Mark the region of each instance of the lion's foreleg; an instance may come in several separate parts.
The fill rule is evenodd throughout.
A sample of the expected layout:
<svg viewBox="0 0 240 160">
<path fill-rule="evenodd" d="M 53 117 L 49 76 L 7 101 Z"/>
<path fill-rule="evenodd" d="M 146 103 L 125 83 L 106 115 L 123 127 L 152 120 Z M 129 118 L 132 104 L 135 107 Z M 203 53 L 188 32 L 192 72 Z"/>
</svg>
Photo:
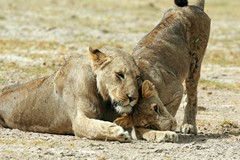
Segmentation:
<svg viewBox="0 0 240 160">
<path fill-rule="evenodd" d="M 178 142 L 178 137 L 177 133 L 170 131 L 162 131 L 154 130 L 143 128 L 134 128 L 133 132 L 132 133 L 132 137 L 137 137 L 134 139 L 143 139 L 148 141 L 157 142 Z"/>
<path fill-rule="evenodd" d="M 197 89 L 198 83 L 200 76 L 201 60 L 203 59 L 200 57 L 194 56 L 193 59 L 187 79 L 185 80 L 186 86 L 187 99 L 187 103 L 184 110 L 184 118 L 183 123 L 181 127 L 181 132 L 186 133 L 197 134 L 196 120 L 197 110 L 197 100 L 198 102 L 197 95 Z"/>
<path fill-rule="evenodd" d="M 181 132 L 187 134 L 197 134 L 196 120 L 197 110 L 197 93 L 194 93 L 189 96 L 189 94 L 187 95 L 188 99 L 186 100 L 188 101 L 185 107 L 184 112 L 184 118 L 183 122 L 181 126 Z"/>
<path fill-rule="evenodd" d="M 93 119 L 86 117 L 84 113 L 78 113 L 75 118 L 73 122 L 73 130 L 75 135 L 81 137 L 85 137 L 90 139 L 105 140 L 116 140 L 122 142 L 128 142 L 131 140 L 129 135 L 127 131 L 123 131 L 125 130 L 121 127 L 113 123 L 95 119 Z"/>
</svg>

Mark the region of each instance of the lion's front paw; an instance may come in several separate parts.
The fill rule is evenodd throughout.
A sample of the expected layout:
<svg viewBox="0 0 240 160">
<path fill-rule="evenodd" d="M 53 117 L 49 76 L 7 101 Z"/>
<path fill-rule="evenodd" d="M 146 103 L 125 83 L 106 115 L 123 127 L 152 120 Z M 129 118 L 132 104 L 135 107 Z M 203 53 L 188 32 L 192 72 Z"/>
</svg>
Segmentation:
<svg viewBox="0 0 240 160">
<path fill-rule="evenodd" d="M 155 142 L 178 142 L 178 134 L 174 132 L 170 131 L 152 131 L 150 132 L 143 137 L 145 140 Z"/>
<path fill-rule="evenodd" d="M 174 132 L 168 131 L 167 132 L 165 135 L 164 140 L 166 142 L 175 142 L 173 143 L 178 142 L 179 138 L 178 140 L 178 134 Z"/>
<path fill-rule="evenodd" d="M 197 129 L 195 125 L 189 124 L 184 124 L 180 127 L 180 131 L 185 134 L 197 134 Z"/>
<path fill-rule="evenodd" d="M 121 142 L 130 142 L 131 140 L 131 138 L 128 132 L 127 131 L 123 131 L 125 130 L 121 127 L 115 124 L 111 124 L 108 129 L 109 132 L 111 136 L 112 137 L 116 140 L 120 141 Z"/>
</svg>

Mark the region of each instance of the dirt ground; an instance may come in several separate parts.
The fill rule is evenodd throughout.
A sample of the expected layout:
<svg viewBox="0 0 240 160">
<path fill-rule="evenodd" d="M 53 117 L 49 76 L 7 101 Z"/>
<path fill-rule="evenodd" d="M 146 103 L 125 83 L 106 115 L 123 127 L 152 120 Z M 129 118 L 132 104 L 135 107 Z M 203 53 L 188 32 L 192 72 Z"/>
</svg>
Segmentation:
<svg viewBox="0 0 240 160">
<path fill-rule="evenodd" d="M 240 5 L 240 1 L 208 0 L 206 4 L 206 11 L 212 19 L 211 36 L 202 68 L 198 94 L 199 99 L 197 120 L 199 135 L 179 135 L 180 139 L 179 143 L 157 143 L 135 140 L 130 143 L 125 143 L 89 140 L 67 135 L 56 135 L 25 132 L 14 129 L 0 129 L 0 159 L 96 159 L 100 160 L 111 159 L 141 160 L 158 159 L 239 159 L 240 155 L 240 58 L 240 19 L 238 10 L 236 6 Z M 69 55 L 85 52 L 89 46 L 99 46 L 108 45 L 122 48 L 130 52 L 141 37 L 151 30 L 160 20 L 165 10 L 173 4 L 169 0 L 135 0 L 131 1 L 127 0 L 116 1 L 110 0 L 63 0 L 59 1 L 55 0 L 36 0 L 32 1 L 20 0 L 0 0 L 0 86 L 26 82 L 31 79 L 48 75 L 57 70 Z M 176 117 L 180 126 L 183 116 L 183 107 L 180 107 Z"/>
</svg>

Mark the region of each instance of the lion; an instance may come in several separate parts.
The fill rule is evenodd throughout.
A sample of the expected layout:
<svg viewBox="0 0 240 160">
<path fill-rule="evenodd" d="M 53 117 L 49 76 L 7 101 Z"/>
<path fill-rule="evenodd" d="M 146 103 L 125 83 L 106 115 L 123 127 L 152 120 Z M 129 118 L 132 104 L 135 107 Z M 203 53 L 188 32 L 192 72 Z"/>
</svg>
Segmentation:
<svg viewBox="0 0 240 160">
<path fill-rule="evenodd" d="M 160 23 L 149 33 L 140 40 L 134 49 L 132 54 L 141 72 L 141 76 L 142 80 L 149 80 L 155 85 L 160 99 L 170 114 L 175 117 L 183 96 L 184 90 L 182 83 L 185 81 L 187 100 L 184 113 L 184 119 L 180 128 L 181 132 L 186 133 L 197 134 L 196 120 L 197 108 L 197 89 L 200 73 L 201 65 L 208 42 L 210 31 L 210 25 L 211 21 L 208 15 L 204 11 L 204 0 L 197 0 L 196 5 L 188 5 L 188 0 L 175 0 L 176 6 L 166 11 Z"/>
<path fill-rule="evenodd" d="M 133 107 L 133 111 L 130 113 L 117 118 L 114 122 L 118 125 L 122 126 L 125 130 L 133 129 L 132 133 L 131 135 L 133 139 L 143 139 L 148 141 L 159 142 L 178 142 L 178 134 L 169 130 L 175 130 L 177 125 L 176 120 L 172 116 L 167 110 L 160 99 L 154 85 L 148 80 L 145 80 L 142 85 L 140 95 L 141 98 L 136 106 Z"/>
<path fill-rule="evenodd" d="M 14 128 L 25 131 L 59 134 L 74 134 L 75 136 L 98 140 L 114 140 L 122 142 L 129 142 L 131 139 L 129 133 L 120 126 L 111 122 L 121 113 L 127 113 L 131 111 L 133 106 L 137 103 L 139 95 L 139 82 L 140 72 L 132 56 L 123 50 L 106 47 L 101 49 L 94 49 L 89 47 L 89 57 L 84 54 L 72 57 L 55 73 L 49 76 L 33 80 L 24 84 L 15 86 L 5 87 L 0 95 L 0 123 L 1 127 Z"/>
</svg>

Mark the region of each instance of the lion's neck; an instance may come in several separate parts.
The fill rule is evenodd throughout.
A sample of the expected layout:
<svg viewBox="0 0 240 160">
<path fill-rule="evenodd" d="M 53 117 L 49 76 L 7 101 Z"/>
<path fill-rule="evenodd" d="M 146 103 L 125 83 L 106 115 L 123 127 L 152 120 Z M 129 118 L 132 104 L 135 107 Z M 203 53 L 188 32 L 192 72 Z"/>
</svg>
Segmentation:
<svg viewBox="0 0 240 160">
<path fill-rule="evenodd" d="M 103 99 L 105 101 L 109 101 L 110 99 L 108 91 L 106 87 L 103 82 L 97 79 L 97 87 L 98 91 Z"/>
</svg>

